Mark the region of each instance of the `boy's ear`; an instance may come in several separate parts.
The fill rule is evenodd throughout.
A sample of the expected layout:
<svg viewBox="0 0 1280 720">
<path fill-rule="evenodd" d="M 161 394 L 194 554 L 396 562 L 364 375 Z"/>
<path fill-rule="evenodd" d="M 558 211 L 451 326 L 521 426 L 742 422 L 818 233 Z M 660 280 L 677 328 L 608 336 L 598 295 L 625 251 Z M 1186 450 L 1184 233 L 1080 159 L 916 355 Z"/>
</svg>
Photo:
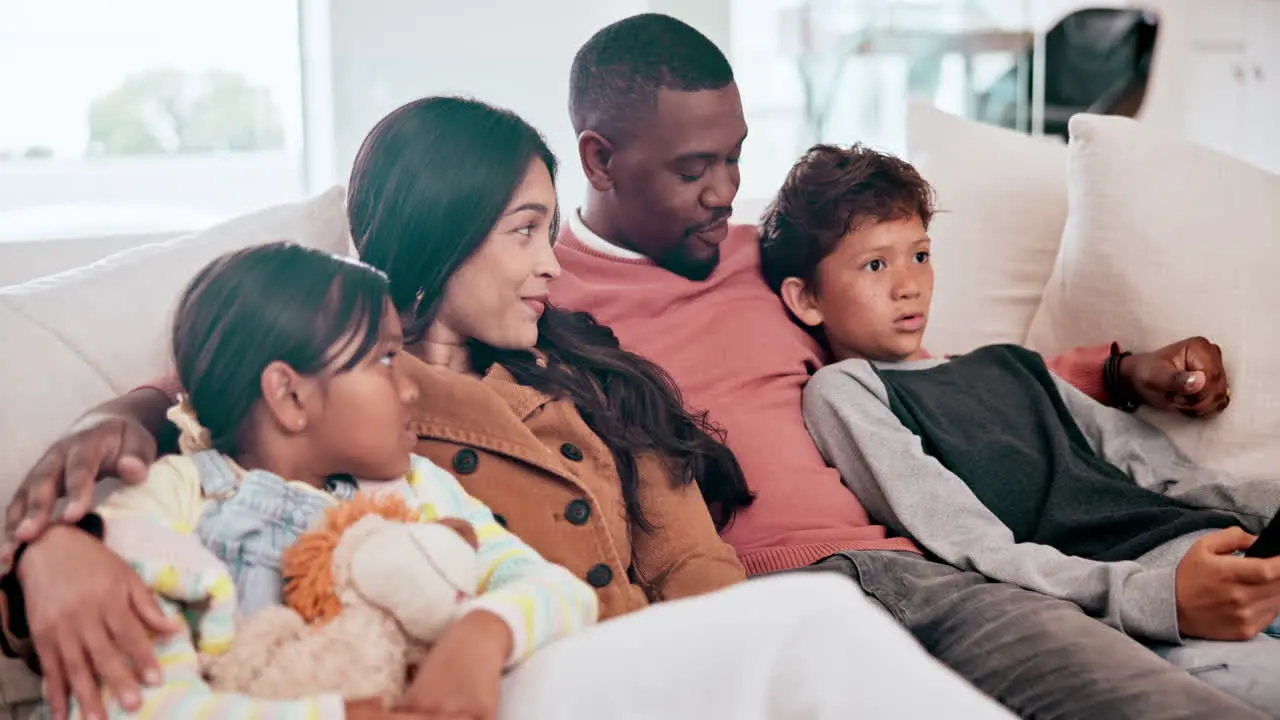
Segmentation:
<svg viewBox="0 0 1280 720">
<path fill-rule="evenodd" d="M 614 148 L 611 142 L 598 133 L 589 130 L 582 132 L 578 139 L 579 154 L 583 170 L 593 189 L 602 192 L 606 192 L 612 189 L 614 183 L 611 173 L 611 164 L 614 153 Z"/>
<path fill-rule="evenodd" d="M 265 368 L 261 377 L 261 388 L 264 404 L 268 412 L 277 424 L 286 432 L 299 433 L 307 428 L 310 406 L 314 399 L 313 381 L 300 375 L 290 366 L 284 362 L 274 361 Z"/>
<path fill-rule="evenodd" d="M 804 324 L 810 327 L 820 326 L 823 322 L 823 315 L 817 304 L 816 299 L 807 284 L 798 277 L 788 277 L 783 282 L 780 289 L 780 294 L 784 304 L 794 317 Z"/>
</svg>

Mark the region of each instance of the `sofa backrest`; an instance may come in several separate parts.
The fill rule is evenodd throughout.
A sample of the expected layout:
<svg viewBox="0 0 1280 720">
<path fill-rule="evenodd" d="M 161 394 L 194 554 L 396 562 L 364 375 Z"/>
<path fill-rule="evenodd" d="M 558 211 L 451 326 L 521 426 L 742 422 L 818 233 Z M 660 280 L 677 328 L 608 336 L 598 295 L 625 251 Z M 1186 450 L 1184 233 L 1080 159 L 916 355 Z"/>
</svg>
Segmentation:
<svg viewBox="0 0 1280 720">
<path fill-rule="evenodd" d="M 311 199 L 267 209 L 222 223 L 197 233 L 120 252 L 92 264 L 0 290 L 0 330 L 4 351 L 0 356 L 0 439 L 0 503 L 4 504 L 41 452 L 79 416 L 94 405 L 170 371 L 169 327 L 174 306 L 183 287 L 208 262 L 227 251 L 277 240 L 291 240 L 336 253 L 350 252 L 342 188 L 334 188 Z"/>
</svg>

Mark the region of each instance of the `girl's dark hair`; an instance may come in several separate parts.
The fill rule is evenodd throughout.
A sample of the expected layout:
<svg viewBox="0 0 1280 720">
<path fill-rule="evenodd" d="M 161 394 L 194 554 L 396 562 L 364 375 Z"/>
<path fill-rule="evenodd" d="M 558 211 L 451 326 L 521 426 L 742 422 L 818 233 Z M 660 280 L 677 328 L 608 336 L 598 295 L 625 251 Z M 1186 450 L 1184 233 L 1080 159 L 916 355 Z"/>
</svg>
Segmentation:
<svg viewBox="0 0 1280 720">
<path fill-rule="evenodd" d="M 435 96 L 407 103 L 376 124 L 358 152 L 348 190 L 348 211 L 353 238 L 363 260 L 384 271 L 390 279 L 391 297 L 405 320 L 407 339 L 420 339 L 432 321 L 450 276 L 480 247 L 521 183 L 532 160 L 542 161 L 554 179 L 558 162 L 539 133 L 516 114 L 468 99 Z M 477 373 L 499 362 L 521 383 L 552 396 L 571 399 L 587 424 L 613 452 L 628 515 L 639 527 L 649 528 L 639 505 L 636 457 L 651 452 L 666 461 L 678 486 L 696 481 L 720 528 L 727 526 L 736 511 L 753 501 L 738 463 L 704 413 L 690 416 L 671 378 L 657 365 L 622 349 L 614 333 L 587 314 L 548 307 L 540 320 L 537 348 L 546 361 L 540 365 L 534 352 L 490 347 L 473 341 L 470 358 Z"/>
<path fill-rule="evenodd" d="M 235 458 L 248 449 L 243 436 L 251 409 L 261 397 L 261 374 L 271 362 L 282 361 L 302 375 L 350 371 L 376 347 L 388 295 L 387 279 L 381 272 L 358 262 L 288 242 L 279 242 L 233 252 L 216 259 L 199 272 L 184 291 L 173 323 L 172 346 L 179 378 L 201 425 L 210 432 L 214 448 Z"/>
</svg>

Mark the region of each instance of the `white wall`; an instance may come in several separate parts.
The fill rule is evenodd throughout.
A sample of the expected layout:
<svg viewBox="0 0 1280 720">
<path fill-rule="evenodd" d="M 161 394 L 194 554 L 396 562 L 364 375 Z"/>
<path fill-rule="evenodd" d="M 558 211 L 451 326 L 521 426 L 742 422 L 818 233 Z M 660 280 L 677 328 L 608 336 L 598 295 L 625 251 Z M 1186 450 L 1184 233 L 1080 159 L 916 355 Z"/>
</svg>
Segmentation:
<svg viewBox="0 0 1280 720">
<path fill-rule="evenodd" d="M 568 118 L 568 80 L 571 61 L 578 48 L 601 27 L 631 14 L 648 11 L 666 12 L 689 22 L 723 45 L 729 39 L 729 0 L 467 0 L 330 0 L 328 21 L 331 29 L 333 172 L 327 181 L 344 183 L 360 143 L 379 118 L 404 102 L 427 95 L 460 93 L 512 109 L 542 131 L 561 160 L 560 194 L 565 205 L 577 204 L 586 186 L 577 162 L 576 143 Z"/>
</svg>

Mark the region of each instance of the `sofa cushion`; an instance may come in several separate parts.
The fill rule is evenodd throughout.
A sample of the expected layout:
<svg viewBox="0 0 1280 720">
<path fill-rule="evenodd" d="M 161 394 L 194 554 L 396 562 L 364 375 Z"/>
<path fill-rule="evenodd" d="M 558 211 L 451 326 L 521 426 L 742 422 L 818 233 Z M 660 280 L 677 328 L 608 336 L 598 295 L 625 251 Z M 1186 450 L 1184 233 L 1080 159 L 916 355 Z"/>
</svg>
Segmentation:
<svg viewBox="0 0 1280 720">
<path fill-rule="evenodd" d="M 1149 415 L 1192 457 L 1203 464 L 1246 475 L 1280 476 L 1280 325 L 1274 316 L 1280 305 L 1280 283 L 1273 277 L 1280 261 L 1280 177 L 1181 139 L 1161 134 L 1125 118 L 1078 115 L 1070 122 L 1070 212 L 1060 257 L 1030 334 L 1029 345 L 1047 354 L 1117 338 L 1134 348 L 1152 349 L 1192 335 L 1205 335 L 1222 346 L 1233 390 L 1232 403 L 1223 415 L 1205 422 L 1166 413 Z"/>
<path fill-rule="evenodd" d="M 1067 213 L 1066 150 L 1061 144 L 960 118 L 923 104 L 913 102 L 907 114 L 908 158 L 936 189 L 939 211 L 930 227 L 936 276 L 933 305 L 925 345 L 936 353 L 961 353 L 982 345 L 1001 342 L 1023 343 L 1053 267 Z"/>
<path fill-rule="evenodd" d="M 173 309 L 185 284 L 208 262 L 227 251 L 285 238 L 336 253 L 348 253 L 349 244 L 342 189 L 335 188 L 307 201 L 265 209 L 187 236 L 124 251 L 89 265 L 0 290 L 0 332 L 6 351 L 0 358 L 0 393 L 5 405 L 0 427 L 0 503 L 6 503 L 18 483 L 44 449 L 87 409 L 170 370 L 169 329 Z"/>
</svg>

